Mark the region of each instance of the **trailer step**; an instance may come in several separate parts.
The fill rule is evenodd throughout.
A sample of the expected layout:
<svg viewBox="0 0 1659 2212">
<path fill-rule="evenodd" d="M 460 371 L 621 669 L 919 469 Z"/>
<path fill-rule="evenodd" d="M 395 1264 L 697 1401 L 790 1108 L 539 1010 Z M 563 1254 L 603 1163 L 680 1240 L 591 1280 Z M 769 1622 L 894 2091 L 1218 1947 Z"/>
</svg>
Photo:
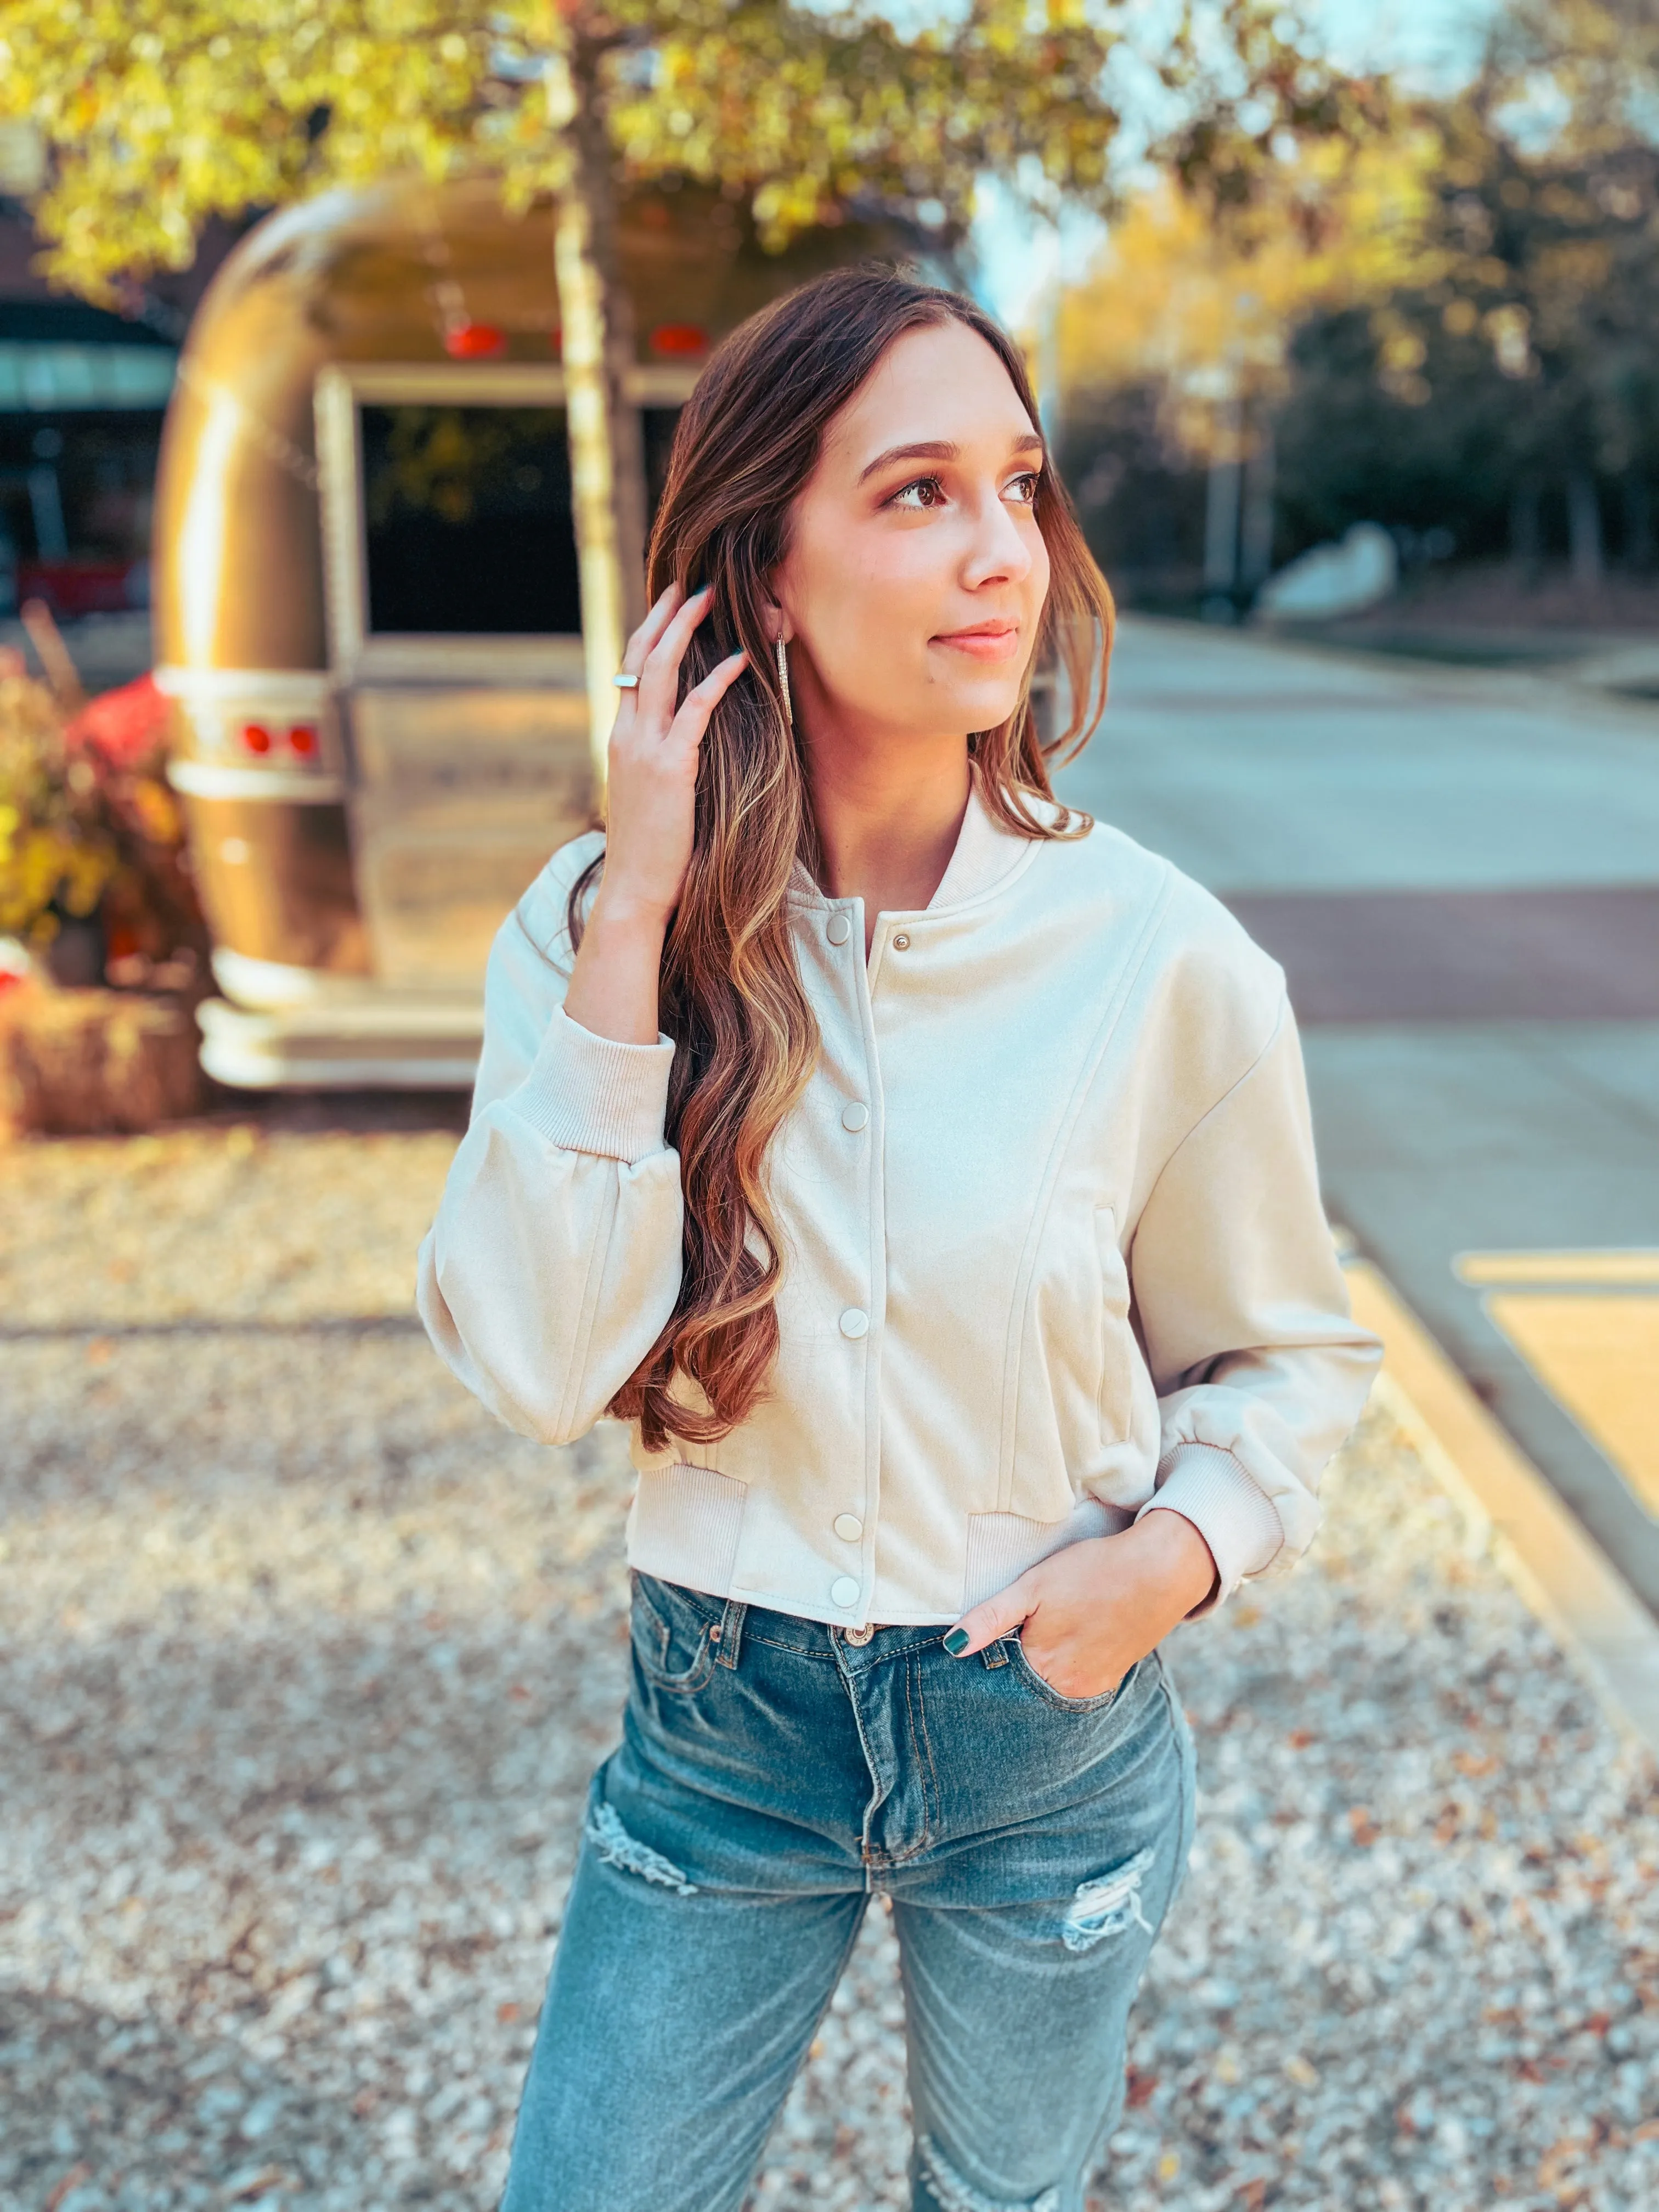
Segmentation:
<svg viewBox="0 0 1659 2212">
<path fill-rule="evenodd" d="M 200 1060 L 204 1072 L 219 1083 L 240 1089 L 471 1089 L 482 1041 L 482 1006 L 473 1001 L 423 1000 L 410 994 L 364 994 L 362 997 L 276 1010 L 252 1010 L 218 999 L 205 1000 L 197 1011 L 202 1034 Z"/>
</svg>

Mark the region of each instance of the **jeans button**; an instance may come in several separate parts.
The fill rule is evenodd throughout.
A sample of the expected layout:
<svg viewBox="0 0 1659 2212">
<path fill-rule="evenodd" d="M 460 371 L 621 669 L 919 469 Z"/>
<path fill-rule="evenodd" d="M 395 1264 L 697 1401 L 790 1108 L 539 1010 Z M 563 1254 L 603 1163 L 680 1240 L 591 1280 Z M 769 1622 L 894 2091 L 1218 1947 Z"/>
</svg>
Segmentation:
<svg viewBox="0 0 1659 2212">
<path fill-rule="evenodd" d="M 862 1647 L 869 1643 L 874 1633 L 873 1625 L 867 1625 L 863 1626 L 850 1628 L 843 1632 L 845 1642 L 849 1644 Z"/>
</svg>

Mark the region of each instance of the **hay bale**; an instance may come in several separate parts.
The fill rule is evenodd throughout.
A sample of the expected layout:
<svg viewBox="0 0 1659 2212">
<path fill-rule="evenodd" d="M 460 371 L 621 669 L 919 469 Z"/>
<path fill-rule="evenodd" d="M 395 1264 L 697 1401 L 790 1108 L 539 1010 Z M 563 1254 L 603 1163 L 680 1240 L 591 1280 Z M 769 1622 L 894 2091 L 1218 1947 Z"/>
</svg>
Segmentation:
<svg viewBox="0 0 1659 2212">
<path fill-rule="evenodd" d="M 62 990 L 19 988 L 8 994 L 0 1032 L 0 1107 L 16 1132 L 63 1134 L 130 1133 L 199 1111 L 204 1100 L 204 1081 L 198 1058 L 198 1036 L 192 1012 L 180 1000 L 98 989 Z"/>
</svg>

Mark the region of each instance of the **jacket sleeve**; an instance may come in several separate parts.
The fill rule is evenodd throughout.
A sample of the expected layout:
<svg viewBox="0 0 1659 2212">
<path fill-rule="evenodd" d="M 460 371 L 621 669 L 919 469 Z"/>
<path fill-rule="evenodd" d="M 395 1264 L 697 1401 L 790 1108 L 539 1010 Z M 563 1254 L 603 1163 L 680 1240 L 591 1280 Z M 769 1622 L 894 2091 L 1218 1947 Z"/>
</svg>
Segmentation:
<svg viewBox="0 0 1659 2212">
<path fill-rule="evenodd" d="M 434 1346 L 458 1377 L 508 1426 L 547 1443 L 568 1443 L 588 1431 L 651 1346 L 673 1310 L 681 1281 L 683 1208 L 678 1155 L 665 1143 L 665 1114 L 673 1045 L 664 1036 L 648 1047 L 610 1042 L 576 1024 L 562 1010 L 572 953 L 562 914 L 568 885 L 594 843 L 586 839 L 559 854 L 497 934 L 486 975 L 484 1037 L 469 1129 L 453 1160 L 434 1224 L 419 1249 L 416 1306 Z"/>
<path fill-rule="evenodd" d="M 1244 1577 L 1288 1565 L 1305 1550 L 1319 1522 L 1318 1478 L 1361 1413 L 1382 1352 L 1376 1340 L 1355 1324 L 1320 1196 L 1306 1085 L 1293 1016 L 1282 999 L 1274 1030 L 1252 1066 L 1188 1134 L 1164 1168 L 1138 1222 L 1130 1255 L 1133 1293 L 1162 1418 L 1156 1492 L 1141 1510 L 1164 1505 L 1180 1511 L 1205 1534 L 1219 1570 L 1217 1587 L 1200 1613 L 1218 1605 Z"/>
</svg>

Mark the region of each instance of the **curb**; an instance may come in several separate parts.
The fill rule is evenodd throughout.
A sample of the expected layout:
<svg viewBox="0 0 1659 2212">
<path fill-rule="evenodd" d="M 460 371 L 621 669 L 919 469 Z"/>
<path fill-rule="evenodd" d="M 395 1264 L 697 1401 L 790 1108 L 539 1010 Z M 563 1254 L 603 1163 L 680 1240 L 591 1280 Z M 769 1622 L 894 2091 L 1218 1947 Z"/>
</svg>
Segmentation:
<svg viewBox="0 0 1659 2212">
<path fill-rule="evenodd" d="M 1537 669 L 1515 664 L 1501 666 L 1440 660 L 1320 637 L 1307 632 L 1290 633 L 1266 625 L 1210 626 L 1187 617 L 1153 615 L 1135 611 L 1125 618 L 1140 627 L 1190 637 L 1196 632 L 1242 647 L 1255 647 L 1376 674 L 1392 671 L 1404 677 L 1433 680 L 1437 689 L 1492 698 L 1495 693 L 1526 703 L 1550 701 L 1565 714 L 1582 714 L 1589 708 L 1620 725 L 1652 734 L 1659 699 L 1567 678 L 1558 663 Z"/>
<path fill-rule="evenodd" d="M 1535 1468 L 1470 1389 L 1450 1359 L 1378 1269 L 1364 1260 L 1344 1263 L 1356 1320 L 1382 1340 L 1386 1359 L 1374 1394 L 1411 1437 L 1428 1466 L 1516 1589 L 1552 1634 L 1620 1730 L 1659 1761 L 1659 1625 Z"/>
</svg>

